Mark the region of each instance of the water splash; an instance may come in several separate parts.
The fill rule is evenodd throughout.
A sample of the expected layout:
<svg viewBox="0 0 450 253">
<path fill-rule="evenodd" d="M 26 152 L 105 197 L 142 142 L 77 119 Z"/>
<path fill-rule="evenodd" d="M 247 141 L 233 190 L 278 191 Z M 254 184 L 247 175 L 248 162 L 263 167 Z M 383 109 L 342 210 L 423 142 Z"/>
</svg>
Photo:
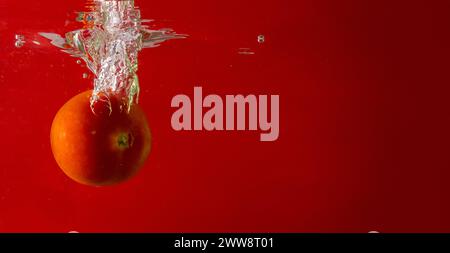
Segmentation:
<svg viewBox="0 0 450 253">
<path fill-rule="evenodd" d="M 91 99 L 91 109 L 97 101 L 104 101 L 109 102 L 111 96 L 119 97 L 129 110 L 132 104 L 138 101 L 140 87 L 138 77 L 136 73 L 138 69 L 138 52 L 144 48 L 151 48 L 159 46 L 162 42 L 172 39 L 186 38 L 186 35 L 177 34 L 170 29 L 151 30 L 145 23 L 150 20 L 141 20 L 140 11 L 134 4 L 134 0 L 94 0 L 89 2 L 88 11 L 79 13 L 77 20 L 85 25 L 82 29 L 71 31 L 65 34 L 64 38 L 58 34 L 41 32 L 40 35 L 50 40 L 51 44 L 62 49 L 62 51 L 85 61 L 86 65 L 94 75 L 94 90 Z"/>
</svg>

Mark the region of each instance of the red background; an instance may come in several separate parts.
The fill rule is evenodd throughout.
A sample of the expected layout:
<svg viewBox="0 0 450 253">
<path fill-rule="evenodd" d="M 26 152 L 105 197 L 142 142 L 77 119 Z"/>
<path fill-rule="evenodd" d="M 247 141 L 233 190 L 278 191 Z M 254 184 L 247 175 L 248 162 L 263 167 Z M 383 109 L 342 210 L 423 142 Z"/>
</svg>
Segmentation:
<svg viewBox="0 0 450 253">
<path fill-rule="evenodd" d="M 84 1 L 30 1 L 0 0 L 0 232 L 67 232 L 73 230 L 84 232 L 366 232 L 373 230 L 384 232 L 450 232 L 450 147 L 449 93 L 450 29 L 450 1 L 368 1 L 346 0 L 197 1 L 136 1 L 144 18 L 155 19 L 154 28 L 170 27 L 190 35 L 188 39 L 165 42 L 160 48 L 142 50 L 140 57 L 141 103 L 149 119 L 154 139 L 151 155 L 142 171 L 129 182 L 114 187 L 94 188 L 80 185 L 67 178 L 57 166 L 51 153 L 49 139 L 50 126 L 55 113 L 69 98 L 91 87 L 91 81 L 81 78 L 86 69 L 76 64 L 76 60 L 52 47 L 34 45 L 29 41 L 21 48 L 14 48 L 14 34 L 23 34 L 28 39 L 38 39 L 36 32 L 56 32 L 62 34 L 81 26 L 74 22 L 76 11 L 84 10 Z M 280 94 L 280 137 L 277 142 L 261 143 L 257 132 L 176 132 L 170 126 L 172 96 L 182 93 L 191 94 L 195 85 L 201 85 L 205 94 Z M 239 48 L 250 48 L 255 55 L 239 55 Z M 256 37 L 262 33 L 266 41 L 259 44 Z"/>
</svg>

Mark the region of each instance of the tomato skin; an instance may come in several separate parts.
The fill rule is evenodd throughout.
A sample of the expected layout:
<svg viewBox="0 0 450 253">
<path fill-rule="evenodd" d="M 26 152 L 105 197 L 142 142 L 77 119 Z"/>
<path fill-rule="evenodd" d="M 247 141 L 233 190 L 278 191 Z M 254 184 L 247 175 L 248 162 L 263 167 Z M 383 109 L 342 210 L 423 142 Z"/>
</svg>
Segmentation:
<svg viewBox="0 0 450 253">
<path fill-rule="evenodd" d="M 51 129 L 51 147 L 55 160 L 64 173 L 75 181 L 85 185 L 100 186 L 113 185 L 125 181 L 133 176 L 142 166 L 150 153 L 151 145 L 151 135 L 145 115 L 141 108 L 137 104 L 132 105 L 130 111 L 121 108 L 118 99 L 111 98 L 111 110 L 110 114 L 106 103 L 98 103 L 95 108 L 95 114 L 91 111 L 90 103 L 91 89 L 75 96 L 62 106 L 54 118 Z"/>
</svg>

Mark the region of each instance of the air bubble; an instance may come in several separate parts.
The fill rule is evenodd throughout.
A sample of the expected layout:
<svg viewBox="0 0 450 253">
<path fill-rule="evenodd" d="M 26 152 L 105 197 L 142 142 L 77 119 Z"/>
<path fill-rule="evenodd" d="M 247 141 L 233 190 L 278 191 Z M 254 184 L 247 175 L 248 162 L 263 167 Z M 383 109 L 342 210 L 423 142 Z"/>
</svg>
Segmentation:
<svg viewBox="0 0 450 253">
<path fill-rule="evenodd" d="M 25 43 L 22 41 L 16 41 L 15 43 L 15 47 L 19 48 L 23 46 L 24 46 Z"/>
<path fill-rule="evenodd" d="M 83 73 L 82 76 L 84 79 L 87 79 L 89 75 L 87 73 Z"/>
<path fill-rule="evenodd" d="M 256 53 L 254 52 L 249 48 L 239 48 L 238 50 L 238 54 L 243 55 L 253 55 Z"/>
</svg>

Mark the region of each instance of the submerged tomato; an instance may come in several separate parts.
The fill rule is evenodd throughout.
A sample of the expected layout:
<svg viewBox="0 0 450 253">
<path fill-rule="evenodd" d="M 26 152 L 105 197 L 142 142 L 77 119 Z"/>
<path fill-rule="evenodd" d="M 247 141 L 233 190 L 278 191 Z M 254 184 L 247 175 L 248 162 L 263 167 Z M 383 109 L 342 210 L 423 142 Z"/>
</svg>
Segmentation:
<svg viewBox="0 0 450 253">
<path fill-rule="evenodd" d="M 149 154 L 151 145 L 151 135 L 145 115 L 138 105 L 133 105 L 129 112 L 121 107 L 117 99 L 111 98 L 111 115 L 105 103 L 97 103 L 95 110 L 96 114 L 91 111 L 90 104 L 90 98 L 92 90 L 77 95 L 64 104 L 54 118 L 51 129 L 51 145 L 53 154 L 57 163 L 67 176 L 80 183 L 95 186 L 111 185 L 125 181 L 135 174 L 144 163 Z"/>
</svg>

